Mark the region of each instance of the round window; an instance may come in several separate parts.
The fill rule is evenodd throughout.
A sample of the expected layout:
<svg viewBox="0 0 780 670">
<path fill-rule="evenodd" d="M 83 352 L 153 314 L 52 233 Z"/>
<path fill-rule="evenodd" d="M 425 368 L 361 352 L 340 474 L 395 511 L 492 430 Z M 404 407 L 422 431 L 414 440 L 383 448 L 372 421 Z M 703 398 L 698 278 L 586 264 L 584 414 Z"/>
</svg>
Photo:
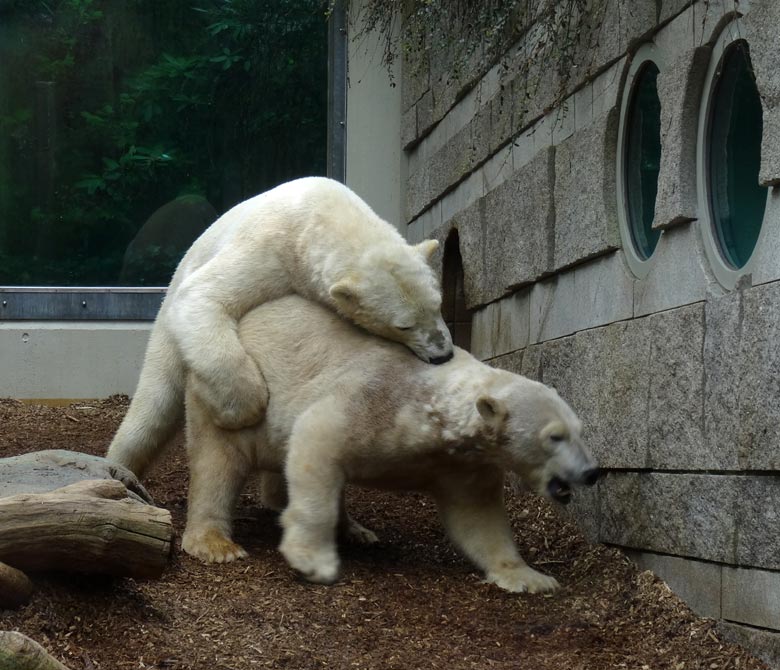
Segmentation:
<svg viewBox="0 0 780 670">
<path fill-rule="evenodd" d="M 656 248 L 662 235 L 661 231 L 653 228 L 661 158 L 661 106 L 657 85 L 659 75 L 665 68 L 664 54 L 654 43 L 649 42 L 640 46 L 629 63 L 622 97 L 616 157 L 616 174 L 617 213 L 624 257 L 632 272 L 639 279 L 646 278 L 657 261 Z"/>
<path fill-rule="evenodd" d="M 767 195 L 766 189 L 758 184 L 762 133 L 762 107 L 750 60 L 748 45 L 744 40 L 736 40 L 726 47 L 715 72 L 715 80 L 709 115 L 707 175 L 712 232 L 724 261 L 733 269 L 743 268 L 748 261 L 756 245 L 761 229 Z"/>
<path fill-rule="evenodd" d="M 660 113 L 661 107 L 656 85 L 659 69 L 654 62 L 648 61 L 642 65 L 634 80 L 626 126 L 624 167 L 626 211 L 631 238 L 635 252 L 641 260 L 646 260 L 653 254 L 661 232 L 653 229 L 653 224 L 661 155 Z"/>
</svg>

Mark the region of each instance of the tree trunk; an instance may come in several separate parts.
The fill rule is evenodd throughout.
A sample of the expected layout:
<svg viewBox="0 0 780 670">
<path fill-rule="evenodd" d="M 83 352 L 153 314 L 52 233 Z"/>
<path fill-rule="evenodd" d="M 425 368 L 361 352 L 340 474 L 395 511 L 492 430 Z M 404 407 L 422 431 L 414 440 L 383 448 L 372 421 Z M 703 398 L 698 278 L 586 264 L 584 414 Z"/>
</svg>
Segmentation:
<svg viewBox="0 0 780 670">
<path fill-rule="evenodd" d="M 167 563 L 172 549 L 173 531 L 170 512 L 128 498 L 127 490 L 121 482 L 114 480 L 85 480 L 50 492 L 18 495 L 0 498 L 0 560 L 25 571 L 61 570 L 147 578 L 160 576 Z"/>
<path fill-rule="evenodd" d="M 5 609 L 14 609 L 27 603 L 31 596 L 33 589 L 32 583 L 24 573 L 4 563 L 0 563 L 0 610 Z"/>
<path fill-rule="evenodd" d="M 16 632 L 0 631 L 0 667 L 4 670 L 69 670 L 66 666 L 59 662 L 37 643 L 23 634 Z"/>
</svg>

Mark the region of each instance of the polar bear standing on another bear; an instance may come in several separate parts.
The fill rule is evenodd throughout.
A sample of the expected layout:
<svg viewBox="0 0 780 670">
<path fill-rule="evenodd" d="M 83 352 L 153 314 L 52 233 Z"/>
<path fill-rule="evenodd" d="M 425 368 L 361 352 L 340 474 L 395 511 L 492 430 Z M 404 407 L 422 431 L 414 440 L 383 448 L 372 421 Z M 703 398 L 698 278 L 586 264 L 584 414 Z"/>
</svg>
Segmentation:
<svg viewBox="0 0 780 670">
<path fill-rule="evenodd" d="M 346 482 L 381 488 L 422 490 L 433 494 L 450 538 L 486 575 L 487 580 L 506 590 L 537 592 L 557 589 L 557 581 L 530 568 L 518 553 L 503 505 L 504 472 L 515 472 L 532 491 L 566 503 L 573 484 L 594 484 L 599 473 L 581 440 L 581 422 L 553 389 L 515 374 L 491 368 L 457 347 L 449 364 L 428 366 L 397 345 L 362 332 L 322 307 L 295 295 L 254 308 L 239 324 L 239 340 L 264 374 L 271 395 L 263 423 L 237 432 L 219 428 L 197 394 L 187 389 L 187 445 L 190 464 L 188 519 L 182 543 L 184 550 L 207 561 L 226 562 L 247 555 L 231 538 L 233 507 L 251 470 L 264 471 L 262 494 L 267 505 L 284 510 L 281 550 L 290 565 L 314 582 L 331 583 L 339 574 L 336 534 L 339 525 L 351 536 L 370 541 L 377 537 L 345 515 L 341 493 Z M 289 505 L 285 499 L 278 473 L 285 473 Z"/>
<path fill-rule="evenodd" d="M 451 336 L 440 314 L 441 298 L 437 277 L 427 262 L 439 245 L 432 239 L 410 247 L 393 226 L 380 218 L 352 190 L 333 180 L 312 176 L 286 183 L 240 204 L 223 215 L 195 241 L 178 266 L 151 333 L 139 383 L 126 416 L 112 442 L 106 456 L 141 476 L 156 451 L 169 440 L 182 418 L 185 375 L 191 371 L 190 389 L 203 400 L 219 426 L 235 429 L 250 425 L 261 419 L 269 395 L 260 370 L 241 345 L 236 333 L 238 320 L 256 306 L 294 292 L 324 304 L 368 331 L 405 345 L 424 361 L 441 364 L 452 356 Z"/>
</svg>

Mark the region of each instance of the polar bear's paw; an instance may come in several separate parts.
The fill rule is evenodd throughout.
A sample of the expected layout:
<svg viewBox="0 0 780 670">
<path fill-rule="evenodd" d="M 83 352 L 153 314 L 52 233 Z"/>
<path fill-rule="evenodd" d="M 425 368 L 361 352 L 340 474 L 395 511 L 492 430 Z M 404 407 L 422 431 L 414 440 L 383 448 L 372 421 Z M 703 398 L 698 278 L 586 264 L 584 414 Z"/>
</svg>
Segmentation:
<svg viewBox="0 0 780 670">
<path fill-rule="evenodd" d="M 239 559 L 245 558 L 249 555 L 241 546 L 235 543 L 218 530 L 212 528 L 207 530 L 192 532 L 186 529 L 182 539 L 182 548 L 186 553 L 207 563 L 227 563 Z"/>
<path fill-rule="evenodd" d="M 494 584 L 507 591 L 517 593 L 545 593 L 557 590 L 560 586 L 556 579 L 541 573 L 528 566 L 523 566 L 493 571 L 487 574 L 485 581 Z"/>
<path fill-rule="evenodd" d="M 248 427 L 261 422 L 268 404 L 269 394 L 264 378 L 255 364 L 248 359 L 247 364 L 238 371 L 224 379 L 205 380 L 194 374 L 189 382 L 194 392 L 207 407 L 214 423 L 222 429 L 235 430 Z"/>
<path fill-rule="evenodd" d="M 339 559 L 334 549 L 328 548 L 307 547 L 299 543 L 293 543 L 284 538 L 279 548 L 290 566 L 301 574 L 308 581 L 321 584 L 332 584 L 339 578 Z"/>
<path fill-rule="evenodd" d="M 341 531 L 344 537 L 348 540 L 356 544 L 369 545 L 375 544 L 379 542 L 378 536 L 371 530 L 359 523 L 351 517 L 348 517 Z"/>
</svg>

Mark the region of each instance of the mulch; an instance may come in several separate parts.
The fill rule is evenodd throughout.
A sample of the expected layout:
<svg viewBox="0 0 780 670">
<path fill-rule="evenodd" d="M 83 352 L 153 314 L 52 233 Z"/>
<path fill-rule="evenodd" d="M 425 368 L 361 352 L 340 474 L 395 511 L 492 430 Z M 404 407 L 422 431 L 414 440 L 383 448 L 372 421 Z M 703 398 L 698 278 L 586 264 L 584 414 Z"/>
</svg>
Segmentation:
<svg viewBox="0 0 780 670">
<path fill-rule="evenodd" d="M 257 491 L 250 486 L 240 500 L 234 537 L 249 551 L 250 558 L 227 565 L 204 565 L 181 552 L 178 542 L 169 568 L 158 581 L 50 574 L 33 575 L 37 588 L 31 603 L 17 611 L 0 611 L 0 629 L 20 631 L 38 641 L 72 670 L 110 670 L 154 668 L 244 670 L 248 668 L 390 670 L 436 669 L 593 670 L 623 668 L 641 670 L 756 670 L 767 667 L 740 647 L 722 641 L 712 620 L 699 618 L 650 572 L 641 572 L 615 548 L 589 544 L 562 510 L 533 496 L 512 494 L 507 505 L 521 552 L 532 565 L 558 578 L 563 588 L 553 595 L 514 595 L 481 582 L 479 574 L 450 546 L 438 523 L 434 506 L 426 496 L 350 490 L 347 498 L 352 516 L 381 536 L 378 546 L 342 546 L 343 578 L 334 586 L 317 586 L 297 580 L 276 549 L 280 536 L 276 514 L 261 507 Z M 116 397 L 55 408 L 0 399 L 0 458 L 53 447 L 102 455 L 127 408 L 127 398 Z M 183 531 L 186 513 L 187 467 L 180 436 L 145 482 L 158 503 L 171 511 L 178 534 Z"/>
</svg>

